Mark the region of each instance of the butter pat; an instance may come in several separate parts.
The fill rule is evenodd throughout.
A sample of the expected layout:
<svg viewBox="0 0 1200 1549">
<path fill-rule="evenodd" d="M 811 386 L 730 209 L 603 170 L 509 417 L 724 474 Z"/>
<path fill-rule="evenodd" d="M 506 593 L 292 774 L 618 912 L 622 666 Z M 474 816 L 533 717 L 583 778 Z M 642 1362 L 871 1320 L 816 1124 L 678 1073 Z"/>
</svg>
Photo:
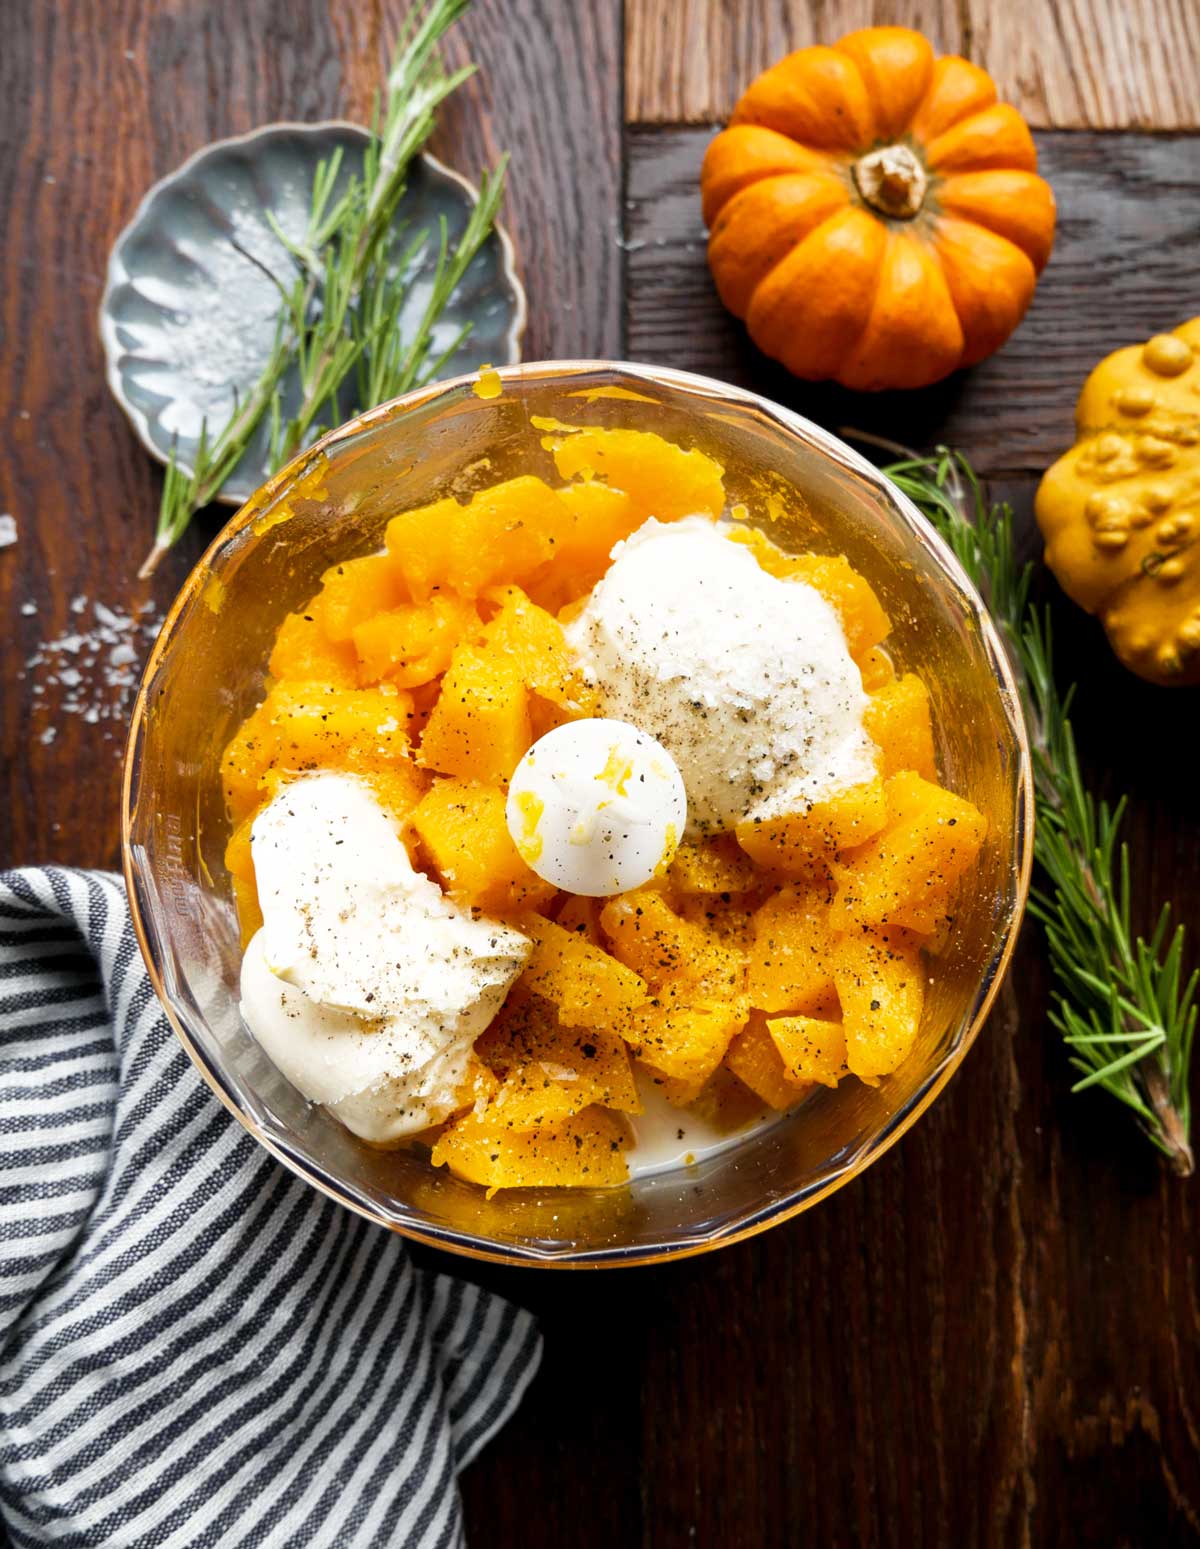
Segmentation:
<svg viewBox="0 0 1200 1549">
<path fill-rule="evenodd" d="M 467 914 L 413 867 L 393 824 L 366 786 L 349 776 L 329 773 L 306 777 L 285 787 L 252 824 L 251 844 L 264 923 L 247 948 L 242 967 L 242 1012 L 249 1029 L 279 1069 L 310 1100 L 328 1105 L 351 1129 L 372 1139 L 394 1139 L 440 1121 L 457 1108 L 473 1042 L 493 1018 L 531 949 L 527 937 L 504 925 Z"/>
<path fill-rule="evenodd" d="M 601 713 L 628 722 L 666 747 L 683 775 L 692 838 L 729 829 L 744 819 L 763 819 L 806 808 L 876 774 L 876 752 L 862 725 L 867 700 L 835 610 L 814 588 L 799 580 L 782 580 L 763 571 L 747 547 L 729 542 L 718 525 L 699 515 L 665 525 L 652 519 L 613 550 L 612 564 L 566 632 L 588 678 L 598 688 Z"/>
<path fill-rule="evenodd" d="M 682 779 L 673 759 L 658 742 L 624 722 L 598 718 L 565 723 L 541 737 L 526 753 L 512 775 L 507 802 L 507 823 L 519 853 L 535 873 L 555 886 L 580 896 L 608 896 L 638 888 L 670 865 L 686 822 L 686 799 Z"/>
</svg>

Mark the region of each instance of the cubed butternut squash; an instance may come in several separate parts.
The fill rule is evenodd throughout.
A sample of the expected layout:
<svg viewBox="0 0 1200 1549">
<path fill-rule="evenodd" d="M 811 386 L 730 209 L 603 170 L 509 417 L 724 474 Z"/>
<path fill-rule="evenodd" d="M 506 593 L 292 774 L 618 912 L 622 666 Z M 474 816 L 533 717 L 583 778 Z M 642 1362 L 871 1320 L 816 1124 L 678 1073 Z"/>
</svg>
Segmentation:
<svg viewBox="0 0 1200 1549">
<path fill-rule="evenodd" d="M 222 777 L 229 813 L 237 823 L 258 805 L 263 795 L 262 783 L 269 770 L 292 774 L 327 768 L 365 772 L 393 762 L 408 763 L 408 719 L 413 705 L 407 695 L 393 689 L 342 689 L 319 683 L 284 683 L 276 685 L 229 743 L 222 758 Z"/>
<path fill-rule="evenodd" d="M 476 493 L 466 505 L 447 499 L 398 515 L 387 525 L 386 546 L 414 602 L 426 601 L 435 590 L 447 589 L 469 599 L 499 582 L 523 582 L 555 558 L 558 543 L 573 525 L 572 515 L 556 491 L 534 476 L 524 475 Z"/>
<path fill-rule="evenodd" d="M 700 1008 L 740 1008 L 740 1016 L 745 1015 L 746 956 L 736 945 L 687 920 L 671 909 L 665 898 L 651 887 L 609 899 L 601 911 L 601 924 L 615 956 L 660 991 L 666 985 L 685 987 L 689 1003 Z"/>
<path fill-rule="evenodd" d="M 910 1054 L 918 1034 L 924 1001 L 925 975 L 917 943 L 901 931 L 856 930 L 835 940 L 831 956 L 846 1045 L 846 1062 L 851 1073 L 871 1084 L 896 1070 Z"/>
<path fill-rule="evenodd" d="M 510 836 L 506 818 L 506 797 L 501 787 L 439 776 L 409 815 L 409 824 L 447 891 L 457 900 L 488 912 L 509 913 L 522 908 L 537 909 L 554 897 L 556 889 L 533 873 L 521 858 Z"/>
<path fill-rule="evenodd" d="M 839 1021 L 807 1016 L 768 1017 L 766 1028 L 782 1060 L 787 1078 L 795 1082 L 815 1082 L 833 1088 L 847 1073 L 847 1044 L 843 1024 Z"/>
<path fill-rule="evenodd" d="M 674 989 L 663 992 L 635 1014 L 635 1031 L 640 1059 L 677 1085 L 665 1085 L 663 1089 L 669 1100 L 679 1105 L 691 1100 L 722 1062 L 733 1037 L 745 1022 L 745 1010 L 736 1006 L 725 1007 L 688 1005 L 683 998 L 687 991 Z"/>
<path fill-rule="evenodd" d="M 552 453 L 560 476 L 566 479 L 600 480 L 628 495 L 642 521 L 652 516 L 666 523 L 691 514 L 721 515 L 725 502 L 722 466 L 699 450 L 686 450 L 650 432 L 583 427 L 563 436 Z"/>
<path fill-rule="evenodd" d="M 811 1012 L 827 1002 L 834 985 L 830 964 L 830 935 L 827 892 L 819 886 L 795 884 L 783 887 L 756 910 L 752 918 L 747 991 L 751 1007 L 767 1012 Z"/>
<path fill-rule="evenodd" d="M 579 934 L 555 922 L 531 914 L 522 923 L 522 928 L 535 944 L 520 981 L 522 986 L 554 1003 L 561 1021 L 570 1026 L 611 1029 L 629 1040 L 635 1040 L 631 1021 L 636 1010 L 648 1000 L 649 990 L 643 977 Z"/>
<path fill-rule="evenodd" d="M 504 657 L 515 667 L 529 691 L 577 716 L 594 714 L 596 692 L 586 684 L 566 640 L 562 625 L 553 615 L 533 602 L 516 585 L 489 590 L 485 600 L 498 609 L 480 632 L 480 643 L 493 654 Z"/>
<path fill-rule="evenodd" d="M 922 680 L 916 674 L 906 674 L 887 683 L 870 694 L 863 719 L 864 728 L 880 750 L 880 772 L 885 779 L 903 770 L 910 770 L 931 781 L 936 780 L 936 761 L 928 693 Z"/>
<path fill-rule="evenodd" d="M 464 636 L 478 627 L 479 619 L 473 604 L 450 593 L 435 593 L 426 604 L 403 604 L 370 617 L 354 627 L 352 636 L 360 682 L 371 683 L 387 680 L 407 689 L 429 683 L 447 669 L 453 652 Z"/>
<path fill-rule="evenodd" d="M 557 912 L 556 923 L 562 928 L 600 950 L 604 950 L 604 940 L 600 926 L 600 902 L 596 898 L 568 894 Z"/>
<path fill-rule="evenodd" d="M 421 761 L 429 768 L 463 779 L 505 784 L 532 740 L 527 691 L 517 667 L 501 656 L 478 647 L 463 645 L 456 649 L 441 684 L 441 691 L 430 715 L 420 743 Z"/>
<path fill-rule="evenodd" d="M 566 484 L 558 493 L 572 514 L 572 525 L 563 536 L 554 565 L 538 580 L 539 598 L 555 610 L 588 592 L 608 567 L 611 551 L 615 545 L 633 532 L 645 519 L 642 511 L 624 490 L 593 480 Z"/>
<path fill-rule="evenodd" d="M 910 772 L 897 773 L 886 782 L 887 824 L 868 843 L 837 859 L 833 868 L 838 887 L 830 918 L 835 929 L 848 930 L 856 926 L 896 924 L 898 915 L 947 895 L 979 855 L 986 832 L 986 819 L 969 801 Z"/>
<path fill-rule="evenodd" d="M 392 556 L 383 553 L 340 562 L 324 573 L 321 589 L 306 612 L 314 616 L 331 642 L 346 643 L 351 641 L 356 627 L 367 618 L 397 606 L 408 599 L 402 575 Z"/>
<path fill-rule="evenodd" d="M 447 1166 L 454 1175 L 487 1188 L 490 1193 L 502 1188 L 529 1187 L 601 1187 L 622 1183 L 629 1174 L 623 1153 L 630 1135 L 620 1116 L 596 1105 L 555 1125 L 521 1133 L 500 1123 L 491 1109 L 479 1114 L 473 1110 L 450 1122 L 431 1150 L 434 1166 Z"/>
<path fill-rule="evenodd" d="M 766 1022 L 760 1013 L 753 1013 L 746 1025 L 731 1042 L 726 1057 L 726 1066 L 769 1107 L 782 1111 L 791 1108 L 804 1097 L 811 1084 L 810 1079 L 793 1077 L 768 1031 Z"/>
<path fill-rule="evenodd" d="M 351 688 L 357 686 L 357 657 L 351 644 L 329 640 L 315 615 L 310 612 L 289 614 L 280 626 L 269 661 L 269 673 L 277 681 L 322 682 L 330 686 Z"/>
<path fill-rule="evenodd" d="M 559 1021 L 552 1006 L 541 997 L 520 991 L 510 996 L 502 1011 L 476 1043 L 476 1055 L 501 1081 L 488 1102 L 509 1129 L 536 1128 L 580 1111 L 593 1103 L 628 1113 L 640 1113 L 642 1105 L 636 1089 L 629 1046 L 618 1034 L 595 1028 L 568 1028 Z"/>
<path fill-rule="evenodd" d="M 803 877 L 823 868 L 834 851 L 861 844 L 882 829 L 889 816 L 883 782 L 878 778 L 846 789 L 803 810 L 774 817 L 747 819 L 736 827 L 738 842 L 755 863 L 788 876 Z"/>
<path fill-rule="evenodd" d="M 686 895 L 713 895 L 746 893 L 758 885 L 760 878 L 750 858 L 738 844 L 734 834 L 724 834 L 710 840 L 694 842 L 686 841 L 679 846 L 666 877 L 668 889 Z"/>
</svg>

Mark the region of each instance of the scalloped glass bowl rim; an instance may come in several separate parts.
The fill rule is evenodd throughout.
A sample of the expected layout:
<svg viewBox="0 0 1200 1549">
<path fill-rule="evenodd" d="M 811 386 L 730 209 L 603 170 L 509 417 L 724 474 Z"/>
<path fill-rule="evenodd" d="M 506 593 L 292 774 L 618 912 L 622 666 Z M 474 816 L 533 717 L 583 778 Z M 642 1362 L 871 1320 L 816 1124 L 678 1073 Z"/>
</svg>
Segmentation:
<svg viewBox="0 0 1200 1549">
<path fill-rule="evenodd" d="M 122 796 L 122 864 L 135 934 L 152 983 L 173 1030 L 207 1084 L 250 1134 L 285 1166 L 332 1199 L 384 1227 L 426 1245 L 476 1259 L 517 1266 L 572 1269 L 630 1266 L 696 1256 L 749 1238 L 810 1208 L 865 1170 L 914 1124 L 945 1086 L 973 1044 L 991 1010 L 1012 957 L 1030 886 L 1034 815 L 1030 751 L 1019 696 L 1004 646 L 983 602 L 950 549 L 911 501 L 870 463 L 826 430 L 764 397 L 697 374 L 623 361 L 571 359 L 495 368 L 502 383 L 530 378 L 551 383 L 597 372 L 615 373 L 631 382 L 682 389 L 720 405 L 734 405 L 756 411 L 815 450 L 869 481 L 904 520 L 944 577 L 960 593 L 981 633 L 1017 750 L 1015 834 L 1017 876 L 1013 905 L 1004 934 L 982 977 L 969 1023 L 958 1042 L 929 1072 L 924 1082 L 883 1128 L 844 1165 L 710 1235 L 660 1243 L 651 1248 L 620 1246 L 570 1253 L 510 1248 L 467 1233 L 397 1222 L 376 1211 L 348 1187 L 264 1133 L 227 1088 L 219 1071 L 191 1041 L 170 1000 L 149 946 L 134 875 L 131 840 L 139 736 L 146 712 L 147 689 L 170 645 L 179 616 L 206 581 L 212 558 L 313 462 L 343 441 L 480 380 L 477 372 L 427 385 L 353 418 L 313 444 L 264 484 L 218 532 L 174 599 L 144 670 L 132 714 L 124 764 Z"/>
</svg>

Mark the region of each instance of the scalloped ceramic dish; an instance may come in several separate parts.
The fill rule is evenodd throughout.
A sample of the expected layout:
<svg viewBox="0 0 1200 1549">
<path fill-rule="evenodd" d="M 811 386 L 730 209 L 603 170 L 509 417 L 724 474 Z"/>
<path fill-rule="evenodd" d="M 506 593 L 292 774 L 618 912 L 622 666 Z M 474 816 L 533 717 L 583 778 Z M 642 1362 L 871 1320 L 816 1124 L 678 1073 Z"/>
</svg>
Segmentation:
<svg viewBox="0 0 1200 1549">
<path fill-rule="evenodd" d="M 605 362 L 553 362 L 503 370 L 501 395 L 478 398 L 472 377 L 421 390 L 356 419 L 304 453 L 265 486 L 218 536 L 176 600 L 148 664 L 133 717 L 125 777 L 124 860 L 134 921 L 153 980 L 181 1039 L 207 1081 L 253 1135 L 288 1166 L 339 1201 L 390 1228 L 453 1251 L 515 1263 L 578 1266 L 633 1264 L 706 1251 L 788 1219 L 863 1170 L 915 1121 L 947 1082 L 981 1028 L 1008 963 L 1028 890 L 1033 808 L 1027 739 L 1012 678 L 995 628 L 957 561 L 909 501 L 864 460 L 819 427 L 750 393 L 680 371 Z M 800 495 L 768 529 L 781 546 L 843 553 L 874 587 L 894 625 L 888 643 L 898 668 L 920 670 L 930 691 L 942 778 L 987 813 L 990 834 L 958 907 L 954 939 L 935 963 L 916 1049 L 896 1073 L 874 1088 L 855 1082 L 818 1090 L 783 1118 L 712 1157 L 615 1188 L 507 1189 L 490 1199 L 413 1149 L 377 1150 L 358 1140 L 323 1109 L 308 1105 L 249 1036 L 239 1016 L 240 939 L 224 852 L 228 829 L 219 770 L 220 754 L 232 731 L 263 697 L 270 643 L 284 615 L 308 599 L 331 562 L 376 550 L 391 514 L 526 472 L 549 471 L 537 417 L 650 430 L 715 456 L 724 466 L 727 496 L 763 520 L 784 483 Z"/>
<path fill-rule="evenodd" d="M 337 189 L 360 167 L 369 132 L 346 121 L 311 124 L 278 123 L 207 146 L 151 188 L 112 250 L 99 319 L 109 386 L 149 452 L 165 463 L 175 446 L 180 466 L 190 471 L 203 422 L 218 426 L 229 417 L 234 399 L 251 388 L 272 347 L 280 295 L 271 275 L 290 283 L 295 268 L 264 215 L 269 210 L 290 239 L 304 237 L 315 166 L 339 147 L 343 153 Z M 433 333 L 432 357 L 447 349 L 466 323 L 471 331 L 446 363 L 442 375 L 519 361 L 527 304 L 515 268 L 511 240 L 498 226 L 476 256 Z M 462 231 L 478 193 L 469 182 L 427 153 L 415 159 L 396 216 L 396 245 L 402 249 L 423 228 L 434 234 L 417 263 L 400 319 L 401 331 L 415 328 L 426 302 L 437 255 L 438 222 L 444 216 L 451 244 Z M 219 498 L 239 506 L 266 478 L 267 426 L 263 424 Z M 294 376 L 284 382 L 285 407 L 296 403 L 298 390 Z"/>
</svg>

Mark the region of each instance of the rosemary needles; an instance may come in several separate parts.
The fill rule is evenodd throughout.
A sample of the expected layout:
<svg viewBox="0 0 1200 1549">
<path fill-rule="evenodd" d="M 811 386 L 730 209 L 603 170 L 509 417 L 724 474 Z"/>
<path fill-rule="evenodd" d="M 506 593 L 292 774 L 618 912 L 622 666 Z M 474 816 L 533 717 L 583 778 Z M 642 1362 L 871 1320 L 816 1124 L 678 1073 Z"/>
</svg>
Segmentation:
<svg viewBox="0 0 1200 1549">
<path fill-rule="evenodd" d="M 1197 1015 L 1197 972 L 1184 976 L 1184 927 L 1170 927 L 1170 906 L 1165 904 L 1148 939 L 1136 933 L 1132 922 L 1128 849 L 1118 840 L 1124 801 L 1113 807 L 1091 795 L 1080 770 L 1070 719 L 1071 692 L 1060 693 L 1054 680 L 1049 616 L 1029 601 L 1031 567 L 1016 563 L 1010 507 L 989 505 L 967 460 L 943 447 L 931 459 L 907 458 L 882 469 L 935 525 L 985 599 L 1005 641 L 1020 689 L 1032 741 L 1036 807 L 1035 856 L 1043 879 L 1031 894 L 1030 910 L 1044 928 L 1056 990 L 1052 1019 L 1080 1076 L 1072 1090 L 1100 1087 L 1127 1107 L 1178 1175 L 1193 1172 L 1188 1075 Z"/>
<path fill-rule="evenodd" d="M 188 526 L 194 513 L 216 497 L 264 422 L 269 426 L 270 470 L 275 471 L 326 428 L 345 417 L 344 401 L 364 410 L 434 378 L 467 335 L 465 327 L 435 357 L 432 353 L 436 326 L 466 270 L 494 227 L 502 193 L 507 157 L 481 179 L 480 196 L 460 237 L 452 245 L 444 220 L 436 233 L 419 232 L 397 252 L 392 227 L 410 164 L 432 132 L 438 105 L 476 71 L 471 63 L 447 74 L 435 53 L 440 40 L 470 4 L 470 0 L 435 0 L 413 12 L 399 40 L 361 172 L 343 181 L 340 150 L 318 165 L 305 236 L 297 243 L 273 228 L 294 262 L 294 278 L 281 288 L 274 345 L 258 379 L 219 429 L 204 427 L 190 474 L 171 461 L 165 477 L 154 543 L 138 574 L 147 577 Z M 429 298 L 410 338 L 401 337 L 399 322 L 417 264 L 431 240 L 437 247 Z M 298 383 L 298 402 L 285 414 L 281 396 L 285 380 Z"/>
</svg>

